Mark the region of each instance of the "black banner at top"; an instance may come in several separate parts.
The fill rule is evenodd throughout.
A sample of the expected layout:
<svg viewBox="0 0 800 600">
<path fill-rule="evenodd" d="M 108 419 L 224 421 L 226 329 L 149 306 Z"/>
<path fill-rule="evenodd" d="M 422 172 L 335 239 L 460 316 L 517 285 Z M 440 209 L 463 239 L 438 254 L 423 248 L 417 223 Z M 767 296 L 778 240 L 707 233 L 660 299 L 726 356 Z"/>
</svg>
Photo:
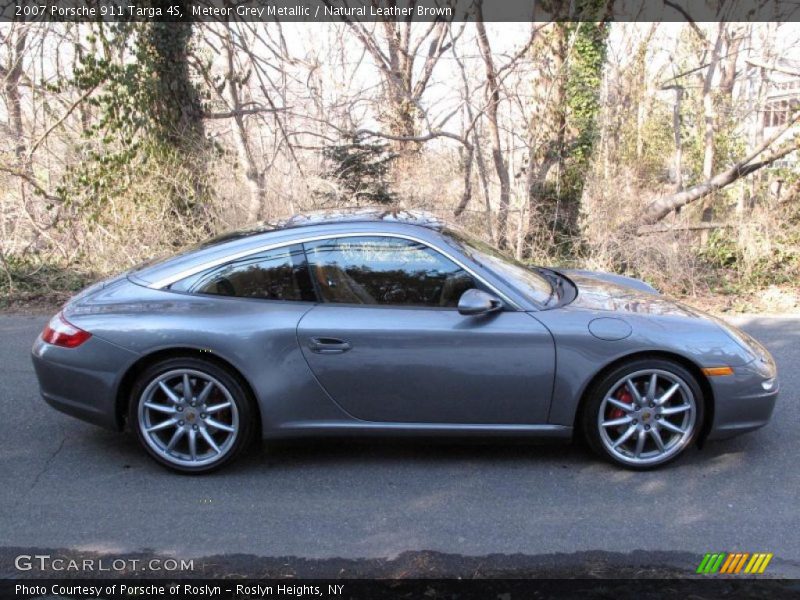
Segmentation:
<svg viewBox="0 0 800 600">
<path fill-rule="evenodd" d="M 701 22 L 726 21 L 737 22 L 800 21 L 800 0 L 224 0 L 0 0 L 0 22 L 90 22 L 94 21 L 227 22 L 243 21 L 258 22 L 320 22 L 398 20 L 430 21 L 439 20 L 458 22 L 474 21 L 479 13 L 485 22 L 611 21 L 634 22 Z"/>
</svg>

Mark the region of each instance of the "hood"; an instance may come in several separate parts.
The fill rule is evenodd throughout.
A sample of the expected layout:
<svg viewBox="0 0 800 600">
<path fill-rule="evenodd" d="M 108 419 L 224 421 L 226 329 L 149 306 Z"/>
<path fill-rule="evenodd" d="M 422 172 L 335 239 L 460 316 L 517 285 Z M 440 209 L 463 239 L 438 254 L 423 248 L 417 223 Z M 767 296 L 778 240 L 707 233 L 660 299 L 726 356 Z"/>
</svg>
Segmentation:
<svg viewBox="0 0 800 600">
<path fill-rule="evenodd" d="M 561 272 L 577 286 L 578 291 L 577 296 L 570 306 L 592 310 L 599 310 L 626 313 L 689 317 L 706 317 L 703 313 L 659 293 L 649 285 L 639 280 L 609 273 L 574 270 L 562 270 Z"/>
</svg>

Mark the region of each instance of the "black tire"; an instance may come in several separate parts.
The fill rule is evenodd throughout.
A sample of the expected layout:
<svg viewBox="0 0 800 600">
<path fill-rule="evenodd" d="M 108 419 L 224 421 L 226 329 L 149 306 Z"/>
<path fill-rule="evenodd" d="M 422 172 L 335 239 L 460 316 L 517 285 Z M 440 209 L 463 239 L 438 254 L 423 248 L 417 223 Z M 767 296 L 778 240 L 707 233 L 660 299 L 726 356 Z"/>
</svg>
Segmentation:
<svg viewBox="0 0 800 600">
<path fill-rule="evenodd" d="M 663 466 L 683 455 L 688 448 L 694 445 L 702 430 L 705 416 L 705 399 L 696 377 L 682 365 L 674 361 L 661 358 L 640 358 L 612 369 L 601 377 L 588 392 L 582 411 L 580 424 L 584 439 L 595 453 L 616 465 L 635 470 L 647 470 Z M 608 430 L 599 424 L 601 406 L 604 411 L 616 409 L 603 404 L 607 394 L 621 390 L 620 381 L 631 376 L 638 377 L 639 387 L 643 378 L 651 376 L 643 373 L 650 370 L 667 373 L 683 382 L 687 388 L 679 387 L 677 391 L 687 396 L 679 406 L 688 406 L 694 401 L 694 417 L 691 423 L 691 430 L 676 441 L 669 454 L 662 457 L 654 456 L 645 463 L 633 456 L 621 457 L 611 450 L 608 441 L 604 441 L 601 429 Z M 663 420 L 676 418 L 662 415 L 655 416 L 647 409 L 650 405 L 645 396 L 641 412 L 627 414 L 620 410 L 621 418 L 638 417 L 629 423 L 622 424 L 615 431 L 625 433 L 629 427 L 645 428 L 643 414 L 648 420 L 646 439 L 655 435 L 650 428 L 658 430 L 660 441 Z M 649 442 L 652 452 L 658 452 L 660 448 L 655 448 L 655 439 Z M 660 383 L 678 383 L 661 378 Z M 641 432 L 637 429 L 630 439 Z M 638 406 L 634 400 L 631 406 Z M 668 435 L 678 435 L 670 431 Z M 669 442 L 665 448 L 670 449 Z M 659 387 L 662 393 L 664 387 Z M 602 419 L 607 420 L 605 414 Z"/>
<path fill-rule="evenodd" d="M 129 423 L 142 447 L 156 462 L 175 472 L 186 474 L 204 474 L 212 472 L 230 463 L 243 453 L 250 445 L 258 428 L 255 422 L 257 415 L 253 402 L 239 378 L 227 369 L 211 361 L 188 357 L 176 357 L 160 361 L 149 366 L 140 374 L 132 387 L 129 399 L 128 414 Z M 223 385 L 228 394 L 222 398 L 225 403 L 229 397 L 234 406 L 222 410 L 228 414 L 236 414 L 235 434 L 222 431 L 222 435 L 234 436 L 221 447 L 224 451 L 218 459 L 209 459 L 202 465 L 181 464 L 178 458 L 171 460 L 162 455 L 169 449 L 162 448 L 160 453 L 150 446 L 158 442 L 148 441 L 147 434 L 143 430 L 144 426 L 140 420 L 140 405 L 145 402 L 145 392 L 162 377 L 183 370 L 187 370 L 213 379 L 212 393 L 222 394 L 226 393 L 218 386 Z M 184 414 L 188 417 L 188 410 L 192 410 L 192 419 L 199 419 L 200 408 L 188 408 Z M 198 425 L 192 426 L 195 430 L 206 425 L 197 420 Z M 211 436 L 220 433 L 214 428 L 210 428 Z M 211 446 L 202 441 L 207 447 L 208 454 L 212 452 Z M 203 379 L 194 379 L 195 384 Z"/>
</svg>

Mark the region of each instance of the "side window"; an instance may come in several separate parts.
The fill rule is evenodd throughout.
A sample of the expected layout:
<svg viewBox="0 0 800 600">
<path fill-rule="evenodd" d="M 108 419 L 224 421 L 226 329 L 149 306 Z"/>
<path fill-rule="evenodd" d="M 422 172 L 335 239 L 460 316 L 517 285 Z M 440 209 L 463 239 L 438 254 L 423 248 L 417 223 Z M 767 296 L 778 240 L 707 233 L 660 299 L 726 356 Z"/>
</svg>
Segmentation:
<svg viewBox="0 0 800 600">
<path fill-rule="evenodd" d="M 420 243 L 398 238 L 371 236 L 330 239 L 305 244 L 311 276 L 325 302 L 376 305 L 455 307 L 462 293 L 468 289 L 477 287 L 472 277 L 464 270 L 441 254 Z"/>
<path fill-rule="evenodd" d="M 194 293 L 289 301 L 317 301 L 305 261 L 302 245 L 296 244 L 291 246 L 283 247 L 235 260 L 180 281 L 172 285 L 169 289 Z"/>
</svg>

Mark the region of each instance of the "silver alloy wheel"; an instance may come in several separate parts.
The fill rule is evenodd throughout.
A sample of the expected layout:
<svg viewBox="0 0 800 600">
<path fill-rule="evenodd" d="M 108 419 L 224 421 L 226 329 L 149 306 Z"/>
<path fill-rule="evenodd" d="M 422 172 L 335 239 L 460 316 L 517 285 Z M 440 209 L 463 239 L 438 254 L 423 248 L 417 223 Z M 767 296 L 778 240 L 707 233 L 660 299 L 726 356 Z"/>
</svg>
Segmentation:
<svg viewBox="0 0 800 600">
<path fill-rule="evenodd" d="M 180 466 L 195 467 L 205 466 L 220 460 L 230 451 L 239 433 L 239 412 L 230 392 L 218 379 L 206 373 L 192 369 L 176 369 L 161 374 L 150 382 L 139 398 L 138 413 L 138 423 L 139 429 L 148 446 L 158 455 L 167 461 Z"/>
<path fill-rule="evenodd" d="M 635 466 L 651 465 L 665 461 L 681 451 L 691 440 L 696 426 L 697 416 L 697 406 L 695 397 L 690 387 L 682 378 L 671 372 L 659 369 L 648 369 L 635 372 L 620 379 L 613 385 L 605 396 L 598 411 L 597 424 L 602 442 L 609 453 L 618 461 Z"/>
</svg>

